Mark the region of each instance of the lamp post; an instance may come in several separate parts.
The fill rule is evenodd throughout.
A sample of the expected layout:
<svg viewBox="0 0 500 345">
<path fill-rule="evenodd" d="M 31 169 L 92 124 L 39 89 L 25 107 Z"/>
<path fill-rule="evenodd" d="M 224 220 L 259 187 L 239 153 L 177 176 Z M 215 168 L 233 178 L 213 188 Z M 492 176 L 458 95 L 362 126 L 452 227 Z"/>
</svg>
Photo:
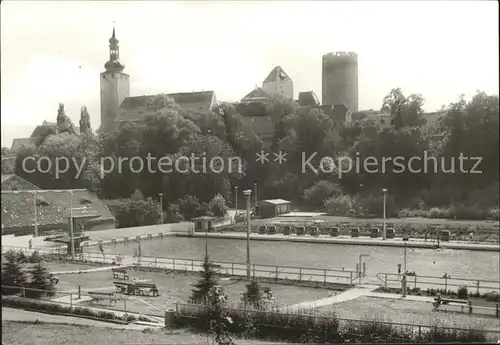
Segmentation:
<svg viewBox="0 0 500 345">
<path fill-rule="evenodd" d="M 404 258 L 403 273 L 406 274 L 407 270 L 407 238 L 405 238 L 403 239 L 404 243 Z"/>
<path fill-rule="evenodd" d="M 387 189 L 385 188 L 382 189 L 383 195 L 383 239 L 386 240 L 386 199 Z"/>
<path fill-rule="evenodd" d="M 34 233 L 35 237 L 38 237 L 38 229 L 37 212 L 37 196 L 36 191 L 33 192 L 34 202 Z"/>
<path fill-rule="evenodd" d="M 257 194 L 257 184 L 255 181 L 254 186 L 254 203 L 256 207 L 258 201 Z"/>
<path fill-rule="evenodd" d="M 251 278 L 250 257 L 250 234 L 251 228 L 250 219 L 251 195 L 252 191 L 250 190 L 244 190 L 243 193 L 247 198 L 247 235 L 246 239 L 247 241 L 247 278 L 249 279 Z"/>
<path fill-rule="evenodd" d="M 69 218 L 70 222 L 70 232 L 71 250 L 72 260 L 75 260 L 75 253 L 73 225 L 73 192 L 71 189 L 69 192 L 69 200 L 70 214 Z"/>
<path fill-rule="evenodd" d="M 163 193 L 159 193 L 160 209 L 161 223 L 162 225 L 164 221 L 163 212 Z"/>
<path fill-rule="evenodd" d="M 238 186 L 235 186 L 235 205 L 236 213 L 235 220 L 237 223 L 238 217 Z"/>
</svg>

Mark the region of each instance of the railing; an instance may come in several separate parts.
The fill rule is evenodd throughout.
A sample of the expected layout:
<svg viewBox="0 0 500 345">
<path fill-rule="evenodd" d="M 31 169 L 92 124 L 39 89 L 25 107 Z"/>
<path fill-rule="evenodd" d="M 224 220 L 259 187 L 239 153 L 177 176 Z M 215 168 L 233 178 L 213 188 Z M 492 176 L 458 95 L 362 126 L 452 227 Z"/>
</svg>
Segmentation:
<svg viewBox="0 0 500 345">
<path fill-rule="evenodd" d="M 332 283 L 353 285 L 357 272 L 348 270 L 326 269 L 310 268 L 287 266 L 279 266 L 251 264 L 251 275 L 254 277 L 278 280 L 290 280 L 302 282 L 307 281 L 321 283 Z M 199 271 L 203 269 L 203 260 L 176 258 L 150 257 L 146 256 L 134 257 L 124 255 L 120 255 L 123 259 L 122 264 L 136 266 L 159 269 L 157 268 L 185 271 Z M 246 276 L 247 272 L 247 267 L 246 263 L 242 263 L 219 261 L 211 261 L 210 263 L 216 267 L 218 274 L 234 276 Z M 112 264 L 116 260 L 117 254 L 104 254 L 87 252 L 80 255 L 78 259 L 94 262 L 99 262 Z"/>
<path fill-rule="evenodd" d="M 407 287 L 424 289 L 431 288 L 439 288 L 449 292 L 452 289 L 456 291 L 462 286 L 466 286 L 469 292 L 473 289 L 475 289 L 476 293 L 484 293 L 493 291 L 500 292 L 500 281 L 457 277 L 451 277 L 447 275 L 442 277 L 434 276 L 425 276 L 416 274 L 413 276 L 406 276 L 407 280 Z M 401 287 L 402 274 L 388 273 L 377 273 L 377 277 L 382 283 L 385 288 L 392 287 Z"/>
<path fill-rule="evenodd" d="M 414 334 L 419 336 L 426 332 L 433 330 L 454 331 L 463 331 L 463 328 L 453 327 L 446 327 L 408 323 L 402 323 L 363 319 L 356 319 L 342 318 L 312 314 L 296 313 L 279 312 L 271 311 L 260 311 L 249 309 L 226 308 L 226 311 L 230 314 L 236 313 L 242 316 L 248 316 L 253 317 L 264 314 L 267 316 L 263 320 L 278 319 L 282 319 L 287 316 L 295 318 L 299 317 L 308 318 L 314 318 L 320 320 L 327 320 L 336 319 L 338 322 L 338 327 L 346 329 L 353 325 L 359 325 L 374 323 L 381 325 L 390 326 L 398 330 L 410 331 Z M 196 304 L 176 303 L 175 313 L 175 317 L 197 318 L 201 315 L 206 315 L 209 307 L 202 305 Z M 488 338 L 498 340 L 500 336 L 500 330 L 489 329 L 485 330 L 479 330 L 467 329 L 473 332 L 485 332 Z M 280 327 L 280 325 L 271 325 L 273 326 Z M 274 314 L 276 318 L 271 318 Z M 281 326 L 283 329 L 287 326 Z"/>
<path fill-rule="evenodd" d="M 45 247 L 35 247 L 31 248 L 15 246 L 2 246 L 1 249 L 2 254 L 4 254 L 9 251 L 12 250 L 16 252 L 22 252 L 26 254 L 30 255 L 36 251 L 40 254 L 55 254 L 60 255 L 67 254 L 67 246 L 65 245 L 59 245 L 61 246 Z"/>
</svg>

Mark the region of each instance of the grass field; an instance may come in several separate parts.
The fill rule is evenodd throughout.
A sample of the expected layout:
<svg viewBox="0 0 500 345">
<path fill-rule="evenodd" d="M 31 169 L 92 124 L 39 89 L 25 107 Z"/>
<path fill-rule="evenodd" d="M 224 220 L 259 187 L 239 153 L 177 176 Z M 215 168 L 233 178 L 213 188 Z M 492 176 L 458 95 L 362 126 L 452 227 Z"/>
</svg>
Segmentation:
<svg viewBox="0 0 500 345">
<path fill-rule="evenodd" d="M 48 268 L 50 272 L 55 272 L 53 273 L 60 272 L 70 271 L 85 270 L 94 269 L 96 268 L 103 267 L 103 265 L 90 265 L 74 263 L 63 262 L 53 261 L 45 261 L 44 260 L 43 265 Z"/>
<path fill-rule="evenodd" d="M 145 272 L 129 270 L 130 280 L 136 277 L 143 277 L 158 285 L 160 297 L 139 296 L 140 297 L 122 295 L 127 298 L 126 307 L 130 311 L 162 315 L 164 309 L 174 308 L 176 302 L 186 303 L 191 295 L 193 286 L 199 279 L 198 275 L 185 273 L 171 273 Z M 111 271 L 98 272 L 63 275 L 59 276 L 60 281 L 57 287 L 58 291 L 75 292 L 80 284 L 83 295 L 87 289 L 113 292 L 115 289 Z M 285 305 L 328 297 L 332 290 L 309 288 L 289 285 L 269 284 L 261 284 L 261 287 L 269 287 L 278 303 Z M 227 279 L 220 279 L 219 284 L 223 287 L 228 296 L 230 306 L 236 306 L 241 299 L 241 295 L 246 289 L 246 281 L 242 280 Z M 121 301 L 116 304 L 116 308 L 125 308 L 125 303 Z M 101 302 L 102 307 L 106 307 L 109 303 Z"/>
<path fill-rule="evenodd" d="M 178 345 L 207 344 L 207 336 L 204 334 L 198 334 L 192 333 L 186 330 L 163 330 L 165 329 L 147 331 L 125 330 L 87 326 L 56 324 L 9 322 L 2 322 L 2 343 L 12 345 L 78 345 L 101 344 L 111 345 L 138 344 L 153 344 Z M 238 344 L 246 345 L 255 344 L 271 344 L 267 342 L 235 339 Z"/>
<path fill-rule="evenodd" d="M 441 310 L 433 313 L 431 303 L 424 302 L 406 301 L 366 297 L 361 297 L 356 299 L 340 303 L 331 306 L 316 308 L 320 310 L 334 310 L 338 317 L 345 318 L 359 318 L 364 317 L 370 319 L 374 319 L 381 318 L 388 321 L 403 323 L 410 323 L 426 325 L 431 325 L 438 324 L 444 327 L 468 327 L 489 329 L 496 330 L 500 329 L 500 321 L 498 318 L 474 315 L 470 316 L 468 314 Z"/>
</svg>

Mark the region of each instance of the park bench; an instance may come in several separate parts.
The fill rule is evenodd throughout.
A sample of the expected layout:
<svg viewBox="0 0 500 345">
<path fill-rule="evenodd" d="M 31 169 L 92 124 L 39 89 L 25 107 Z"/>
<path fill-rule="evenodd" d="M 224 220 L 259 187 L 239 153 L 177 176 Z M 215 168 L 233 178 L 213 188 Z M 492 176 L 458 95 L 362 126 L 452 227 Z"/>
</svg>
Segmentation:
<svg viewBox="0 0 500 345">
<path fill-rule="evenodd" d="M 450 299 L 442 298 L 441 300 L 441 304 L 439 305 L 437 304 L 438 298 L 434 298 L 434 300 L 433 305 L 435 309 L 438 309 L 440 306 L 445 305 L 456 305 L 461 306 L 461 310 L 462 312 L 464 307 L 469 305 L 470 307 L 470 303 L 468 300 L 454 299 Z"/>
<path fill-rule="evenodd" d="M 268 234 L 276 234 L 277 232 L 276 227 L 274 226 L 270 226 L 268 229 Z"/>
<path fill-rule="evenodd" d="M 267 234 L 267 230 L 266 226 L 260 226 L 258 232 L 260 234 Z"/>
<path fill-rule="evenodd" d="M 330 236 L 335 237 L 339 236 L 340 229 L 337 227 L 333 227 L 331 228 L 330 229 Z"/>
<path fill-rule="evenodd" d="M 300 235 L 304 235 L 305 233 L 305 227 L 303 226 L 299 226 L 296 230 L 296 234 L 300 236 Z"/>
<path fill-rule="evenodd" d="M 90 302 L 91 303 L 94 301 L 98 303 L 99 301 L 110 300 L 110 306 L 112 302 L 116 303 L 119 299 L 119 298 L 115 296 L 113 292 L 88 292 L 88 295 L 93 298 L 92 299 Z"/>
<path fill-rule="evenodd" d="M 135 294 L 143 296 L 147 295 L 152 296 L 159 296 L 159 292 L 158 289 L 154 283 L 136 283 L 135 286 Z"/>
<path fill-rule="evenodd" d="M 318 227 L 311 227 L 309 231 L 310 235 L 313 236 L 317 236 L 319 235 L 319 231 Z"/>
<path fill-rule="evenodd" d="M 112 271 L 114 280 L 115 279 L 120 279 L 129 280 L 129 275 L 128 277 L 127 270 L 125 269 L 113 268 Z"/>
</svg>

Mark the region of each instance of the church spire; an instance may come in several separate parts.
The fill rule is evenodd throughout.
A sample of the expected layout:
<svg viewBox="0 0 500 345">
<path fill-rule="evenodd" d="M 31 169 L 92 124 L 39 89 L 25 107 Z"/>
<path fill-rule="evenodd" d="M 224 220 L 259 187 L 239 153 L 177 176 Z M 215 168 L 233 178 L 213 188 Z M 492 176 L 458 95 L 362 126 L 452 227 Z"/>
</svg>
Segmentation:
<svg viewBox="0 0 500 345">
<path fill-rule="evenodd" d="M 119 61 L 119 41 L 120 40 L 116 39 L 115 27 L 113 26 L 112 36 L 109 40 L 109 60 L 110 61 L 106 62 L 105 67 L 106 71 L 113 72 L 122 72 L 125 67 L 125 65 Z"/>
</svg>

